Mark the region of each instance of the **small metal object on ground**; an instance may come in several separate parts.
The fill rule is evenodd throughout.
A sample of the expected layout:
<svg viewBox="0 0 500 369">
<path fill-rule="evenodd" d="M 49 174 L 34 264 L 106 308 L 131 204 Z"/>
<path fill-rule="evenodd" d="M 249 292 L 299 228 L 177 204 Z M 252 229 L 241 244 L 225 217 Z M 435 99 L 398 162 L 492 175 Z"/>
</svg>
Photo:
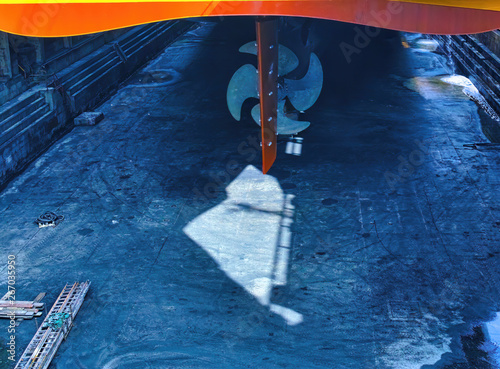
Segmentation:
<svg viewBox="0 0 500 369">
<path fill-rule="evenodd" d="M 299 137 L 291 137 L 287 143 L 285 152 L 288 154 L 296 156 L 300 156 L 302 152 L 302 148 L 303 138 Z"/>
<path fill-rule="evenodd" d="M 52 212 L 46 212 L 37 218 L 34 223 L 38 225 L 40 227 L 38 228 L 50 227 L 54 227 L 64 220 L 64 216 L 61 215 L 59 216 Z"/>
<path fill-rule="evenodd" d="M 93 126 L 95 125 L 104 119 L 104 114 L 101 112 L 85 112 L 80 115 L 74 119 L 74 122 L 75 126 Z"/>
<path fill-rule="evenodd" d="M 66 338 L 73 324 L 74 319 L 82 304 L 90 286 L 90 281 L 83 283 L 75 283 L 72 285 L 67 284 L 59 296 L 42 324 L 29 344 L 14 369 L 44 369 L 48 368 L 63 339 Z"/>
</svg>

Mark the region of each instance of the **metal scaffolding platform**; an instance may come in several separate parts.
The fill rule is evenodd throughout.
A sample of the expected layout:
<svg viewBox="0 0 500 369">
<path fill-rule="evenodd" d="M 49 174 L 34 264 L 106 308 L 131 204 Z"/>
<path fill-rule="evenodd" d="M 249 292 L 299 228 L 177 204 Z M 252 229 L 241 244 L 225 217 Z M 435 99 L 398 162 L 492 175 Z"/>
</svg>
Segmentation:
<svg viewBox="0 0 500 369">
<path fill-rule="evenodd" d="M 64 288 L 26 349 L 14 369 L 43 369 L 48 368 L 63 339 L 67 336 L 73 324 L 73 321 L 83 302 L 90 285 L 89 281 L 82 283 L 75 283 L 72 285 L 67 284 Z"/>
</svg>

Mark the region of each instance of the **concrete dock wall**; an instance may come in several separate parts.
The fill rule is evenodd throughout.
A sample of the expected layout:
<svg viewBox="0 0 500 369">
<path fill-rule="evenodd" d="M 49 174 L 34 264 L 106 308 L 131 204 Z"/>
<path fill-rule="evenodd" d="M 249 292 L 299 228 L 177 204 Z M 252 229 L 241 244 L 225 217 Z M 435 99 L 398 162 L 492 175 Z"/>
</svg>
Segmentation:
<svg viewBox="0 0 500 369">
<path fill-rule="evenodd" d="M 73 128 L 73 119 L 84 111 L 91 110 L 110 95 L 119 84 L 145 63 L 154 57 L 169 44 L 191 27 L 192 23 L 188 21 L 172 21 L 134 27 L 114 39 L 107 36 L 96 36 L 96 42 L 103 45 L 87 56 L 74 61 L 76 53 L 67 55 L 72 63 L 60 59 L 48 62 L 47 66 L 53 74 L 46 81 L 35 86 L 0 106 L 0 187 L 2 187 L 52 144 Z M 8 82 L 14 84 L 20 78 L 17 76 Z"/>
</svg>

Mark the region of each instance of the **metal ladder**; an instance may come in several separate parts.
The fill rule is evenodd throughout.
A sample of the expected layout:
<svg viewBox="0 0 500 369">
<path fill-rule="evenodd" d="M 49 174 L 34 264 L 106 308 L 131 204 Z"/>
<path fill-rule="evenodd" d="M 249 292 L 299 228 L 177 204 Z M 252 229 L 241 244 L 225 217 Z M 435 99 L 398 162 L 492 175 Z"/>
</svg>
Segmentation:
<svg viewBox="0 0 500 369">
<path fill-rule="evenodd" d="M 82 283 L 75 283 L 72 285 L 67 284 L 62 291 L 33 338 L 22 355 L 14 369 L 47 369 L 62 341 L 68 334 L 73 324 L 74 319 L 84 300 L 86 294 L 90 286 L 90 281 Z M 48 320 L 51 315 L 56 313 L 66 313 L 70 316 L 63 321 L 63 325 L 58 329 L 54 329 L 48 324 Z"/>
</svg>

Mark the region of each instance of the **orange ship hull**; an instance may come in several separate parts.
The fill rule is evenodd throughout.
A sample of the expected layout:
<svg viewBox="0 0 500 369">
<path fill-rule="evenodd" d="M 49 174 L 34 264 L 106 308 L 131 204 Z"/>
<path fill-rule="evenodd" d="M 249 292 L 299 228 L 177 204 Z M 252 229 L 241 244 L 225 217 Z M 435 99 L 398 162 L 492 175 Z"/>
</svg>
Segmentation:
<svg viewBox="0 0 500 369">
<path fill-rule="evenodd" d="M 122 28 L 135 25 L 182 18 L 213 16 L 294 16 L 333 20 L 396 30 L 434 34 L 466 34 L 483 32 L 500 28 L 500 6 L 493 0 L 470 1 L 464 0 L 410 0 L 400 1 L 378 0 L 291 0 L 275 1 L 271 0 L 255 1 L 240 0 L 208 1 L 176 1 L 134 2 L 125 0 L 121 2 L 96 0 L 74 0 L 57 1 L 44 0 L 44 4 L 36 0 L 0 0 L 0 30 L 19 35 L 42 37 L 56 37 L 80 35 Z"/>
</svg>

